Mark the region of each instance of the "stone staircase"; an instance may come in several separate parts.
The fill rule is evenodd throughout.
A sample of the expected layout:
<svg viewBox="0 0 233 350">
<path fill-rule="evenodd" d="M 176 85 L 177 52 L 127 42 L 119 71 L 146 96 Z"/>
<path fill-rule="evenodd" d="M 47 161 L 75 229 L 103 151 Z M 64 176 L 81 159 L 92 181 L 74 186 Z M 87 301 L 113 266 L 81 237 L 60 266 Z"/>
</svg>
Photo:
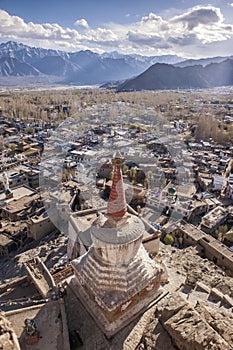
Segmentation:
<svg viewBox="0 0 233 350">
<path fill-rule="evenodd" d="M 215 310 L 225 310 L 231 312 L 233 312 L 233 299 L 229 296 L 230 295 L 224 294 L 217 289 L 215 288 L 209 288 L 208 286 L 201 282 L 196 282 L 194 288 L 190 287 L 186 285 L 181 286 L 180 290 L 179 291 L 182 295 L 188 302 L 191 306 L 195 307 L 198 301 L 199 302 L 203 302 L 209 307 L 214 309 Z"/>
</svg>

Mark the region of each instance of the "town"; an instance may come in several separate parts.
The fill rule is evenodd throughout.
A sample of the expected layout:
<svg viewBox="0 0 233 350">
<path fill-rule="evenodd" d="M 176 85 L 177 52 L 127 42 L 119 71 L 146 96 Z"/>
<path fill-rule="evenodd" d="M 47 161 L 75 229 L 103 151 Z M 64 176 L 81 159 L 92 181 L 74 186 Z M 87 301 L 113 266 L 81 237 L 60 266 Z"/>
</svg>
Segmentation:
<svg viewBox="0 0 233 350">
<path fill-rule="evenodd" d="M 142 245 L 152 259 L 162 265 L 161 282 L 164 286 L 161 298 L 167 293 L 175 294 L 179 290 L 191 301 L 211 296 L 223 306 L 214 312 L 221 314 L 233 309 L 233 140 L 233 110 L 232 89 L 223 90 L 132 92 L 117 93 L 113 90 L 16 91 L 12 92 L 5 91 L 0 93 L 0 146 L 1 153 L 0 166 L 0 260 L 1 268 L 0 307 L 14 324 L 19 326 L 15 315 L 19 312 L 25 320 L 50 300 L 57 300 L 68 294 L 67 280 L 75 276 L 82 279 L 82 271 L 75 261 L 91 251 L 93 244 L 91 231 L 94 223 L 102 217 L 110 202 L 115 181 L 114 154 L 120 153 L 122 178 L 128 213 L 142 221 L 145 227 L 142 239 Z M 231 329 L 222 335 L 220 326 L 216 333 L 216 342 L 222 340 L 222 349 L 230 349 L 233 345 Z M 81 336 L 68 327 L 71 350 L 81 348 L 85 335 Z M 107 337 L 113 335 L 112 329 L 96 316 Z M 37 341 L 25 331 L 24 338 L 19 336 L 21 348 L 25 341 Z M 167 330 L 171 338 L 178 344 L 177 334 Z M 63 306 L 69 319 L 71 312 L 66 304 L 67 295 Z M 143 329 L 138 346 L 143 336 L 145 345 L 148 330 Z M 58 349 L 69 349 L 62 344 Z M 80 297 L 84 304 L 87 296 Z M 117 332 L 123 327 L 116 324 Z M 109 226 L 115 227 L 111 220 Z M 128 308 L 126 303 L 120 307 Z M 25 311 L 30 306 L 32 311 Z"/>
</svg>

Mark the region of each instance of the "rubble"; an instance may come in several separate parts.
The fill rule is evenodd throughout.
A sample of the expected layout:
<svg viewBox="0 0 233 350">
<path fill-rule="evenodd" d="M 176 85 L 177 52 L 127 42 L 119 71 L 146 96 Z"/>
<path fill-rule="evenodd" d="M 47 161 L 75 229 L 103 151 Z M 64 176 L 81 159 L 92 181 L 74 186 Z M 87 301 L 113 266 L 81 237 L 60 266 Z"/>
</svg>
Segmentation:
<svg viewBox="0 0 233 350">
<path fill-rule="evenodd" d="M 233 347 L 233 315 L 229 313 L 224 310 L 219 310 L 217 311 L 211 308 L 206 306 L 201 302 L 197 302 L 195 309 L 200 315 L 214 330 L 220 334 L 229 345 L 232 349 Z"/>
<path fill-rule="evenodd" d="M 17 337 L 12 327 L 11 328 L 11 323 L 4 317 L 3 313 L 0 313 L 0 349 L 3 350 L 20 350 L 20 349 Z"/>
<path fill-rule="evenodd" d="M 160 250 L 158 255 L 158 259 L 161 259 L 166 266 L 171 269 L 175 270 L 179 274 L 186 277 L 186 283 L 194 286 L 198 282 L 203 282 L 207 286 L 211 288 L 216 288 L 223 294 L 228 294 L 232 299 L 233 295 L 233 279 L 229 276 L 226 275 L 225 271 L 221 268 L 217 266 L 212 262 L 207 259 L 204 259 L 198 255 L 198 251 L 193 247 L 189 247 L 182 249 L 178 249 L 168 246 L 166 246 L 161 243 L 160 246 Z"/>
<path fill-rule="evenodd" d="M 233 289 L 233 280 L 221 269 L 206 259 L 201 258 L 193 247 L 178 249 L 161 244 L 158 258 L 167 266 L 169 278 L 169 283 L 167 287 L 170 291 L 168 295 L 158 303 L 154 312 L 150 320 L 145 328 L 139 345 L 136 350 L 161 350 L 165 349 L 196 350 L 203 350 L 207 349 L 216 350 L 224 349 L 228 350 L 233 349 L 233 317 L 231 311 L 231 305 L 225 301 L 231 300 Z M 162 342 L 161 339 L 167 339 Z M 218 294 L 222 298 L 217 297 Z"/>
<path fill-rule="evenodd" d="M 232 320 L 233 316 L 228 311 L 205 307 L 203 303 L 198 303 L 194 309 L 178 292 L 171 294 L 171 293 L 158 303 L 156 310 L 145 330 L 139 346 L 138 345 L 138 350 L 144 349 L 159 350 L 165 349 L 196 350 L 204 350 L 208 349 L 215 350 L 229 350 L 233 348 L 232 338 L 233 334 Z M 166 333 L 166 347 L 159 341 L 159 337 L 163 337 Z"/>
<path fill-rule="evenodd" d="M 172 338 L 179 349 L 184 350 L 204 350 L 208 349 L 215 350 L 229 350 L 229 347 L 226 341 L 201 317 L 201 315 L 188 305 L 185 305 L 181 310 L 170 318 L 164 323 L 164 327 Z"/>
</svg>

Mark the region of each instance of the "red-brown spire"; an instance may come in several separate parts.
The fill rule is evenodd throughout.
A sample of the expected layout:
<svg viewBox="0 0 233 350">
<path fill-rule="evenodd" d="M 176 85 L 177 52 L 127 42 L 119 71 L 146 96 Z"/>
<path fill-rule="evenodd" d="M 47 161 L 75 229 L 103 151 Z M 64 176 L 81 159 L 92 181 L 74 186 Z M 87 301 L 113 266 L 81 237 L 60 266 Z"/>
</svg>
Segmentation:
<svg viewBox="0 0 233 350">
<path fill-rule="evenodd" d="M 125 214 L 127 211 L 127 206 L 125 196 L 121 167 L 122 166 L 124 162 L 124 158 L 123 157 L 119 151 L 117 151 L 112 161 L 114 168 L 113 178 L 112 182 L 112 186 L 108 203 L 107 209 L 108 215 L 116 219 L 122 218 Z"/>
</svg>

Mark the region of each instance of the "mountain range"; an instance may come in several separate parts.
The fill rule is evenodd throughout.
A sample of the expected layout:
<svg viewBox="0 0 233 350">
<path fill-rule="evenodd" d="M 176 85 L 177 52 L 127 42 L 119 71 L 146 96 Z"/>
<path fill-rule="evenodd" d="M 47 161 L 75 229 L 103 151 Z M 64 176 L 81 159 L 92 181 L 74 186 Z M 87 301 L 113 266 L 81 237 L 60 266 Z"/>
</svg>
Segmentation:
<svg viewBox="0 0 233 350">
<path fill-rule="evenodd" d="M 170 89 L 176 89 L 180 88 L 184 89 L 209 88 L 223 86 L 229 86 L 233 85 L 233 59 L 227 59 L 219 63 L 211 63 L 204 66 L 200 65 L 196 65 L 181 67 L 176 67 L 172 65 L 164 64 L 158 64 L 153 65 L 144 72 L 135 78 L 127 80 L 117 85 L 116 87 L 118 91 L 147 90 Z"/>
<path fill-rule="evenodd" d="M 56 83 L 76 85 L 101 85 L 106 83 L 105 87 L 115 87 L 119 90 L 165 89 L 183 88 L 208 87 L 223 85 L 232 85 L 232 68 L 233 56 L 229 57 L 216 57 L 197 60 L 187 59 L 174 55 L 150 56 L 145 56 L 137 54 L 121 54 L 116 51 L 99 54 L 89 50 L 85 50 L 74 52 L 70 52 L 32 47 L 12 41 L 4 43 L 0 44 L 0 85 L 15 85 L 20 78 L 23 84 L 37 82 Z"/>
<path fill-rule="evenodd" d="M 31 47 L 17 42 L 9 41 L 0 45 L 0 77 L 56 77 L 57 82 L 73 84 L 101 84 L 113 80 L 128 79 L 141 73 L 153 64 L 157 62 L 170 63 L 174 64 L 184 59 L 175 55 L 154 56 L 126 55 L 121 54 L 115 51 L 108 53 L 98 54 L 88 50 L 73 52 L 67 52 L 63 51 Z"/>
</svg>

